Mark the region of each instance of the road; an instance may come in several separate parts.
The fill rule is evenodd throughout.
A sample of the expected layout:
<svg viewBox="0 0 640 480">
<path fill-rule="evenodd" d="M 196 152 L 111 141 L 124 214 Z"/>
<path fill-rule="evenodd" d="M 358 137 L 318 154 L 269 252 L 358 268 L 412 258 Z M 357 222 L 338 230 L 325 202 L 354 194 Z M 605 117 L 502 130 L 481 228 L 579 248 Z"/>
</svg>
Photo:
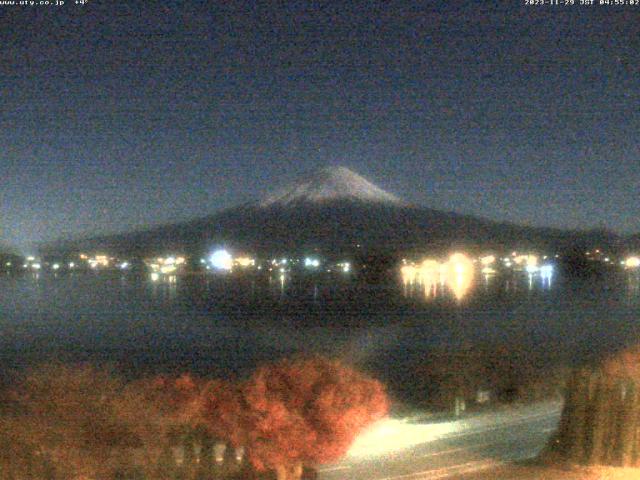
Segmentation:
<svg viewBox="0 0 640 480">
<path fill-rule="evenodd" d="M 464 478 L 465 474 L 536 456 L 556 429 L 562 405 L 557 402 L 546 402 L 523 407 L 513 408 L 477 415 L 451 422 L 417 424 L 399 420 L 387 420 L 379 423 L 359 438 L 345 459 L 338 464 L 321 467 L 319 479 L 324 480 L 430 480 L 448 478 Z"/>
</svg>

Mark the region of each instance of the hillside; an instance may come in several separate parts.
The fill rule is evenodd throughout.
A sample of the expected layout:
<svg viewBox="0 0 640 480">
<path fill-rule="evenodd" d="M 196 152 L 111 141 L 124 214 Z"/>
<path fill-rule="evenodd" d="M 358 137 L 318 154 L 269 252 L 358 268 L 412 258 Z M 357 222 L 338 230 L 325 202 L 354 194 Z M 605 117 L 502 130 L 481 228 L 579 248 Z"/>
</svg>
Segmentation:
<svg viewBox="0 0 640 480">
<path fill-rule="evenodd" d="M 549 228 L 526 227 L 412 205 L 381 189 L 357 174 L 343 167 L 321 169 L 302 177 L 260 201 L 249 203 L 202 218 L 141 231 L 58 242 L 44 246 L 44 252 L 58 254 L 69 251 L 88 250 L 106 250 L 116 253 L 139 254 L 172 250 L 200 252 L 221 244 L 234 248 L 262 252 L 284 252 L 316 249 L 332 251 L 351 251 L 358 245 L 364 250 L 404 251 L 442 245 L 508 247 L 514 246 L 564 249 L 574 244 L 598 244 L 604 247 L 617 247 L 622 241 L 617 235 L 606 232 L 572 232 Z"/>
</svg>

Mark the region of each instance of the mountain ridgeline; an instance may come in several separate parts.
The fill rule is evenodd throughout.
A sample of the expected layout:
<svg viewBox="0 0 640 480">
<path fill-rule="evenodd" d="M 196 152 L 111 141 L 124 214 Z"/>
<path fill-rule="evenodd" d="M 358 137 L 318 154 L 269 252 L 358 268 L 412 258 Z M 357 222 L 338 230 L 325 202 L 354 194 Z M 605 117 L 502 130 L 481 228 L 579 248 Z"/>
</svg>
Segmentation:
<svg viewBox="0 0 640 480">
<path fill-rule="evenodd" d="M 61 255 L 84 250 L 92 251 L 103 250 L 116 254 L 145 255 L 174 251 L 201 253 L 220 245 L 261 254 L 312 251 L 340 253 L 352 251 L 356 248 L 367 251 L 406 252 L 435 248 L 463 247 L 504 248 L 521 247 L 563 250 L 596 244 L 608 248 L 620 248 L 624 239 L 606 231 L 576 232 L 550 228 L 527 227 L 427 208 L 410 204 L 376 186 L 359 175 L 343 167 L 319 169 L 260 201 L 242 205 L 199 219 L 132 232 L 56 242 L 42 246 L 41 252 L 50 255 Z"/>
</svg>

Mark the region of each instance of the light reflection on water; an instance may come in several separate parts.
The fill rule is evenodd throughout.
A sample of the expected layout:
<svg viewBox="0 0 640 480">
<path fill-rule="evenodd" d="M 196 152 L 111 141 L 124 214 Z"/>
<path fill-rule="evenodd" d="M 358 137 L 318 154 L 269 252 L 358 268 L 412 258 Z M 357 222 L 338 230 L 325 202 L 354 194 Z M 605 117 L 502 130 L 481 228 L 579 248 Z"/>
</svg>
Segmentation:
<svg viewBox="0 0 640 480">
<path fill-rule="evenodd" d="M 432 259 L 425 260 L 419 266 L 407 265 L 400 268 L 400 274 L 403 296 L 413 298 L 422 298 L 427 301 L 450 297 L 460 302 L 475 293 L 487 293 L 494 287 L 503 288 L 505 292 L 515 293 L 523 287 L 529 291 L 552 289 L 554 282 L 554 274 L 549 272 L 532 272 L 519 271 L 497 272 L 483 269 L 462 254 L 454 254 L 446 262 L 440 263 Z"/>
<path fill-rule="evenodd" d="M 431 344 L 498 340 L 529 342 L 537 348 L 564 349 L 569 352 L 591 349 L 594 344 L 606 348 L 627 339 L 640 338 L 640 320 L 637 308 L 640 303 L 640 279 L 636 273 L 618 272 L 610 278 L 571 280 L 559 274 L 549 278 L 524 272 L 481 273 L 481 264 L 468 264 L 458 257 L 456 262 L 427 262 L 403 271 L 401 278 L 384 285 L 365 285 L 347 279 L 304 277 L 288 274 L 282 283 L 277 271 L 272 278 L 255 276 L 175 276 L 154 282 L 147 276 L 82 273 L 13 277 L 0 275 L 0 356 L 13 363 L 30 355 L 41 358 L 44 352 L 63 348 L 82 358 L 102 357 L 138 364 L 171 364 L 188 365 L 196 361 L 222 369 L 237 365 L 252 365 L 261 359 L 299 351 L 345 352 L 357 359 L 385 358 L 388 354 L 395 363 L 412 360 L 408 352 L 427 352 Z"/>
<path fill-rule="evenodd" d="M 401 277 L 405 295 L 412 296 L 419 290 L 426 300 L 444 295 L 448 292 L 459 301 L 467 295 L 474 284 L 476 267 L 466 255 L 459 253 L 455 253 L 445 262 L 439 262 L 433 259 L 426 259 L 418 266 L 406 265 L 401 268 Z"/>
</svg>

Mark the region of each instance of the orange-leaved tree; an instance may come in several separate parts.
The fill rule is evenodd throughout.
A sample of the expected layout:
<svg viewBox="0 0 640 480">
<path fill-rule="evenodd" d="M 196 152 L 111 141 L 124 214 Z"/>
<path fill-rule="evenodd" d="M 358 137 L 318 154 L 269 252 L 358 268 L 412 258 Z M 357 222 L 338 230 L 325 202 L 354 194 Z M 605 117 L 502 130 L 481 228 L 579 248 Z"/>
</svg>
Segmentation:
<svg viewBox="0 0 640 480">
<path fill-rule="evenodd" d="M 300 479 L 303 465 L 311 466 L 337 460 L 344 455 L 357 436 L 368 424 L 385 416 L 388 410 L 389 402 L 383 387 L 379 382 L 337 361 L 319 357 L 286 360 L 259 368 L 248 380 L 234 388 L 212 391 L 205 398 L 205 417 L 209 425 L 236 444 L 242 444 L 246 447 L 249 460 L 257 470 L 274 470 L 279 480 Z"/>
<path fill-rule="evenodd" d="M 137 380 L 129 383 L 119 397 L 117 403 L 118 412 L 121 417 L 128 418 L 136 437 L 140 440 L 140 447 L 135 455 L 138 462 L 148 478 L 166 478 L 169 474 L 166 469 L 167 455 L 171 447 L 181 448 L 187 439 L 192 440 L 200 422 L 200 394 L 207 384 L 204 380 L 185 374 L 177 378 L 161 376 Z"/>
</svg>

